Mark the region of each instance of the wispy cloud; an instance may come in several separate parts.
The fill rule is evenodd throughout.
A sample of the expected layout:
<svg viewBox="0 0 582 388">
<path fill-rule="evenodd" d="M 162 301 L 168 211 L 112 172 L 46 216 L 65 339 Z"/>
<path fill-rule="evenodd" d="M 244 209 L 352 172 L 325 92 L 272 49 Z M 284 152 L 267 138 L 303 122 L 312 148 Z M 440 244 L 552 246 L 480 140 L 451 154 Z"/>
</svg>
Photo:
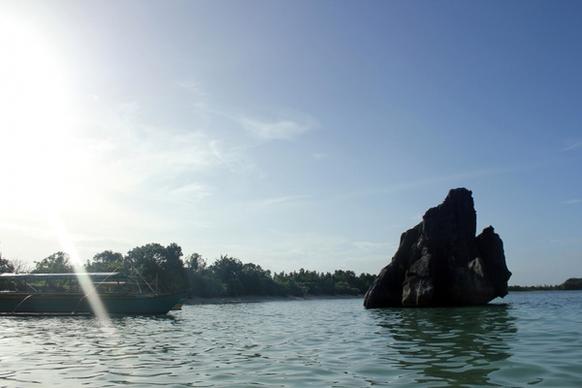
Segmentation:
<svg viewBox="0 0 582 388">
<path fill-rule="evenodd" d="M 198 111 L 216 118 L 226 119 L 235 123 L 241 127 L 254 137 L 263 140 L 291 140 L 312 130 L 316 127 L 316 121 L 312 118 L 304 114 L 290 114 L 276 115 L 275 118 L 266 118 L 247 113 L 240 114 L 240 108 L 234 107 L 222 107 L 216 106 L 210 103 L 208 95 L 200 85 L 200 83 L 193 81 L 181 81 L 175 83 L 178 87 L 188 92 L 194 101 L 193 105 Z"/>
<path fill-rule="evenodd" d="M 91 152 L 96 165 L 102 167 L 96 170 L 106 172 L 108 180 L 117 176 L 116 183 L 121 185 L 121 189 L 126 190 L 133 186 L 159 179 L 165 179 L 172 176 L 193 173 L 203 173 L 222 168 L 232 172 L 245 170 L 245 164 L 251 164 L 237 147 L 227 145 L 220 139 L 214 137 L 202 128 L 182 129 L 144 123 L 139 114 L 139 104 L 131 102 L 120 104 L 113 110 L 105 106 L 95 107 L 94 116 L 87 119 L 86 125 L 91 127 L 86 131 L 87 135 L 78 140 L 79 146 Z"/>
<path fill-rule="evenodd" d="M 207 185 L 195 182 L 193 182 L 184 185 L 168 189 L 168 194 L 172 197 L 178 199 L 190 201 L 195 201 L 203 199 L 211 196 L 212 192 L 211 188 Z"/>
<path fill-rule="evenodd" d="M 175 82 L 178 87 L 188 92 L 194 101 L 194 107 L 199 111 L 216 118 L 226 119 L 235 123 L 241 127 L 254 137 L 263 140 L 291 140 L 310 131 L 316 127 L 316 121 L 309 117 L 303 114 L 290 114 L 276 115 L 275 118 L 266 118 L 257 116 L 247 112 L 240 113 L 240 107 L 223 107 L 214 105 L 209 102 L 209 98 L 198 82 L 188 81 Z"/>
<path fill-rule="evenodd" d="M 261 206 L 271 206 L 285 204 L 297 203 L 311 198 L 311 195 L 289 195 L 287 196 L 283 196 L 264 199 L 259 201 L 258 204 Z"/>
<path fill-rule="evenodd" d="M 244 117 L 239 119 L 242 126 L 253 135 L 261 139 L 270 140 L 290 140 L 307 132 L 313 129 L 314 127 L 313 123 L 305 122 L 301 122 L 289 119 L 275 120 L 270 121 L 253 118 Z"/>
<path fill-rule="evenodd" d="M 561 202 L 566 205 L 571 205 L 578 204 L 582 203 L 582 198 L 575 198 L 573 199 L 568 200 Z"/>
<path fill-rule="evenodd" d="M 183 225 L 212 228 L 221 223 L 214 197 L 243 181 L 260 180 L 262 172 L 254 157 L 254 149 L 263 146 L 271 140 L 291 140 L 308 132 L 315 128 L 315 121 L 297 114 L 269 116 L 275 120 L 258 119 L 252 112 L 247 115 L 232 112 L 237 110 L 213 105 L 211 100 L 198 83 L 180 83 L 171 86 L 182 89 L 180 97 L 192 100 L 176 107 L 175 116 L 168 120 L 165 115 L 156 116 L 157 111 L 148 107 L 148 101 L 133 100 L 121 102 L 86 94 L 78 99 L 79 109 L 72 112 L 75 130 L 66 136 L 66 143 L 54 153 L 62 155 L 57 181 L 50 184 L 61 188 L 62 195 L 53 195 L 60 200 L 55 204 L 75 236 L 83 255 L 91 256 L 99 249 L 113 248 L 122 250 L 149 239 L 159 239 L 184 229 Z M 20 192 L 36 194 L 39 185 L 35 182 L 28 190 L 5 190 L 0 204 L 5 224 L 0 225 L 15 246 L 22 236 L 33 239 L 36 249 L 43 252 L 54 249 L 53 237 L 48 229 L 37 227 L 43 216 L 34 202 L 22 200 Z M 309 199 L 308 195 L 283 195 L 275 198 L 257 199 L 252 205 L 265 207 L 298 204 Z M 19 187 L 23 174 L 12 174 L 13 187 Z M 14 199 L 22 205 L 18 208 L 8 209 Z M 125 236 L 121 242 L 117 236 Z"/>
<path fill-rule="evenodd" d="M 180 88 L 188 92 L 192 100 L 192 104 L 194 108 L 200 110 L 207 111 L 209 107 L 208 100 L 208 96 L 206 92 L 199 82 L 190 80 L 191 81 L 179 81 L 175 84 Z"/>
<path fill-rule="evenodd" d="M 207 94 L 203 89 L 201 86 L 200 82 L 199 82 L 192 80 L 181 80 L 183 81 L 178 81 L 175 83 L 178 87 L 183 89 L 198 96 L 205 97 L 207 96 Z"/>
<path fill-rule="evenodd" d="M 582 148 L 582 141 L 575 141 L 577 142 L 573 142 L 562 149 L 563 152 L 572 151 L 577 149 Z"/>
<path fill-rule="evenodd" d="M 225 147 L 222 141 L 218 140 L 212 140 L 209 145 L 213 156 L 217 158 L 221 165 L 226 168 L 229 172 L 242 175 L 247 175 L 258 171 L 257 165 L 253 161 L 248 154 L 249 149 L 253 147 L 237 145 L 229 147 Z"/>
<path fill-rule="evenodd" d="M 326 153 L 320 152 L 316 152 L 312 154 L 313 159 L 320 160 L 322 160 L 328 158 L 329 155 Z"/>
</svg>

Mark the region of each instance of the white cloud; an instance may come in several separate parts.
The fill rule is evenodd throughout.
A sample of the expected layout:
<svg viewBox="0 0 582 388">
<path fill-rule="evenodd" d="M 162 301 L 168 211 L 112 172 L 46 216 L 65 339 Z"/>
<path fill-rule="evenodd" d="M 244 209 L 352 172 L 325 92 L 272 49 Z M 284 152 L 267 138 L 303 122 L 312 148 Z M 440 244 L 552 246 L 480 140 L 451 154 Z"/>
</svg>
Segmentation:
<svg viewBox="0 0 582 388">
<path fill-rule="evenodd" d="M 184 185 L 172 188 L 168 188 L 165 190 L 169 199 L 179 201 L 190 202 L 199 201 L 211 196 L 212 194 L 212 190 L 210 186 L 196 182 L 192 182 Z"/>
<path fill-rule="evenodd" d="M 214 157 L 216 157 L 222 166 L 232 173 L 242 175 L 248 175 L 257 172 L 258 170 L 257 166 L 247 154 L 249 147 L 239 146 L 233 146 L 229 148 L 225 147 L 222 141 L 216 140 L 210 141 L 210 149 Z"/>
<path fill-rule="evenodd" d="M 311 196 L 307 195 L 289 195 L 287 196 L 283 196 L 264 199 L 259 201 L 258 204 L 261 206 L 269 206 L 295 203 L 311 198 Z"/>
<path fill-rule="evenodd" d="M 208 110 L 208 96 L 205 91 L 202 87 L 200 83 L 195 81 L 180 81 L 175 83 L 178 87 L 188 92 L 192 99 L 192 104 L 194 108 L 199 110 L 206 111 Z"/>
<path fill-rule="evenodd" d="M 59 214 L 79 245 L 80 253 L 89 257 L 97 250 L 108 248 L 125 249 L 144 240 L 162 238 L 177 226 L 174 212 L 191 212 L 214 192 L 206 180 L 220 175 L 251 171 L 254 165 L 236 145 L 226 145 L 203 128 L 184 129 L 145 124 L 139 103 L 131 102 L 111 106 L 106 100 L 88 97 L 79 101 L 82 109 L 74 112 L 74 129 L 57 138 L 48 137 L 34 163 L 19 163 L 9 169 L 5 164 L 5 188 L 0 194 L 0 210 L 3 215 L 2 242 L 8 254 L 39 257 L 59 248 L 46 217 L 46 208 L 49 204 Z M 24 135 L 9 143 L 4 141 L 4 146 L 13 145 L 15 156 L 24 151 L 20 146 L 26 139 Z M 39 180 L 42 176 L 37 167 L 39 163 L 57 168 L 50 169 L 52 175 Z M 21 243 L 26 237 L 34 243 Z"/>
<path fill-rule="evenodd" d="M 563 200 L 563 204 L 569 205 L 578 204 L 582 203 L 582 198 L 574 198 L 576 199 L 572 199 L 564 201 Z"/>
<path fill-rule="evenodd" d="M 578 142 L 574 142 L 563 148 L 562 151 L 566 152 L 567 151 L 571 151 L 580 148 L 582 148 L 582 141 L 576 141 Z"/>
<path fill-rule="evenodd" d="M 141 243 L 179 237 L 187 224 L 210 229 L 220 223 L 216 216 L 219 212 L 211 198 L 235 182 L 261 178 L 261 172 L 253 159 L 253 148 L 263 145 L 264 140 L 290 140 L 313 129 L 313 120 L 286 117 L 271 121 L 213 110 L 207 96 L 197 83 L 175 84 L 190 96 L 191 103 L 170 120 L 156 114 L 158 110 L 138 101 L 112 102 L 110 98 L 85 92 L 77 96 L 75 109 L 70 110 L 72 129 L 58 136 L 54 133 L 37 136 L 38 147 L 47 158 L 37 158 L 46 165 L 49 156 L 60 155 L 54 169 L 56 179 L 46 179 L 47 185 L 39 184 L 37 179 L 27 179 L 40 174 L 17 173 L 5 162 L 5 189 L 0 195 L 0 209 L 4 218 L 2 242 L 10 253 L 26 257 L 40 257 L 59 248 L 50 226 L 46 226 L 42 206 L 34 203 L 37 196 L 47 197 L 49 192 L 55 191 L 55 210 L 62 218 L 83 256 L 89 257 L 99 250 L 111 248 L 123 251 Z M 256 201 L 260 207 L 296 203 L 309 197 L 304 195 L 294 195 Z M 17 137 L 18 142 L 3 142 L 2 147 L 15 143 L 13 154 L 19 154 L 30 139 L 23 135 Z M 36 163 L 27 163 L 16 172 L 35 171 Z M 26 187 L 20 183 L 31 181 Z M 192 106 L 197 109 L 193 116 Z"/>
<path fill-rule="evenodd" d="M 198 82 L 194 81 L 175 82 L 178 87 L 188 92 L 193 100 L 193 107 L 199 112 L 204 114 L 231 121 L 241 126 L 254 137 L 263 140 L 291 140 L 310 131 L 316 127 L 316 122 L 310 116 L 293 114 L 294 117 L 282 117 L 275 119 L 269 119 L 259 118 L 251 115 L 236 113 L 237 109 L 223 109 L 210 104 L 208 95 Z M 314 154 L 315 158 L 328 156 L 324 154 Z"/>
<path fill-rule="evenodd" d="M 245 117 L 238 120 L 242 126 L 253 135 L 261 139 L 270 140 L 290 140 L 299 136 L 313 129 L 315 124 L 308 122 L 301 122 L 289 119 L 268 121 Z"/>
<path fill-rule="evenodd" d="M 321 152 L 317 152 L 312 154 L 312 157 L 317 160 L 322 160 L 328 158 L 329 155 L 326 153 Z"/>
<path fill-rule="evenodd" d="M 209 135 L 204 128 L 182 129 L 160 126 L 148 125 L 142 122 L 137 103 L 125 103 L 112 110 L 104 106 L 95 107 L 90 117 L 84 119 L 85 134 L 78 142 L 86 151 L 91 152 L 99 171 L 104 173 L 103 179 L 110 180 L 114 179 L 122 191 L 127 191 L 141 184 L 161 179 L 166 180 L 176 175 L 205 173 L 211 170 L 225 168 L 230 172 L 245 171 L 247 163 L 251 169 L 253 164 L 244 157 L 238 148 L 225 146 L 222 141 Z"/>
</svg>

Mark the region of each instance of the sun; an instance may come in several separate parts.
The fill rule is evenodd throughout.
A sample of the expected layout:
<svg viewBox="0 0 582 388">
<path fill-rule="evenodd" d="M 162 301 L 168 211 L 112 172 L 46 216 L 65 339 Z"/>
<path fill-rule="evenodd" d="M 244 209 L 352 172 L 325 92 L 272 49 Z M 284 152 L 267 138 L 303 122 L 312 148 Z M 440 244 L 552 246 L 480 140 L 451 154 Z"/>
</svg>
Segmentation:
<svg viewBox="0 0 582 388">
<path fill-rule="evenodd" d="M 18 211 L 32 208 L 34 212 L 48 216 L 60 245 L 70 256 L 76 272 L 84 272 L 79 254 L 59 215 L 60 206 L 71 198 L 69 191 L 75 182 L 71 182 L 72 173 L 78 168 L 75 158 L 71 118 L 74 112 L 70 86 L 67 81 L 65 69 L 57 50 L 52 46 L 50 41 L 31 24 L 0 17 L 0 133 L 0 177 L 4 186 L 0 189 L 0 203 Z M 110 320 L 89 278 L 79 275 L 80 283 L 96 315 L 107 324 Z"/>
<path fill-rule="evenodd" d="M 0 176 L 3 188 L 0 192 L 0 201 L 20 205 L 36 203 L 41 199 L 57 200 L 60 189 L 63 185 L 61 178 L 68 171 L 67 148 L 70 142 L 72 130 L 71 119 L 74 110 L 71 95 L 71 89 L 62 59 L 58 51 L 49 39 L 31 23 L 0 16 L 0 107 Z M 37 195 L 39 191 L 43 191 L 43 196 Z"/>
</svg>

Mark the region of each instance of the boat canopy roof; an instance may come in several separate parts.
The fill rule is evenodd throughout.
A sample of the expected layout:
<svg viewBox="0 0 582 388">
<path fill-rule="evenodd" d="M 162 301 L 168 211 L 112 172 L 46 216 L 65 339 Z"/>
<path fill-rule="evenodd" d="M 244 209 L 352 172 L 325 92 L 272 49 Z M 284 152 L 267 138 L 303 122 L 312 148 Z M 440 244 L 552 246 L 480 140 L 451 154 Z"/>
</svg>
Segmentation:
<svg viewBox="0 0 582 388">
<path fill-rule="evenodd" d="M 80 277 L 89 277 L 93 279 L 98 279 L 115 278 L 124 277 L 118 272 L 94 272 L 90 273 L 0 273 L 0 279 L 8 279 L 31 280 L 54 279 L 68 279 Z"/>
</svg>

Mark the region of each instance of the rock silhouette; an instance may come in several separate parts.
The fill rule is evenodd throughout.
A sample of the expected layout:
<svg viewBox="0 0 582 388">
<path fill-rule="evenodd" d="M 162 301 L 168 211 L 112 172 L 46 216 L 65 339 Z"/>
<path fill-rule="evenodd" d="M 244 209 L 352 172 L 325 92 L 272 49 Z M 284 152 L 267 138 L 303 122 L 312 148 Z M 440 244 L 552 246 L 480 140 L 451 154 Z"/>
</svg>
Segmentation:
<svg viewBox="0 0 582 388">
<path fill-rule="evenodd" d="M 420 223 L 402 234 L 399 247 L 391 262 L 381 270 L 377 278 L 365 295 L 364 306 L 368 308 L 411 306 L 478 305 L 487 303 L 496 297 L 504 297 L 507 293 L 507 283 L 511 275 L 506 265 L 502 241 L 491 225 L 484 229 L 480 235 L 476 236 L 476 213 L 471 191 L 464 188 L 451 189 L 444 202 L 438 206 L 428 210 Z"/>
</svg>

